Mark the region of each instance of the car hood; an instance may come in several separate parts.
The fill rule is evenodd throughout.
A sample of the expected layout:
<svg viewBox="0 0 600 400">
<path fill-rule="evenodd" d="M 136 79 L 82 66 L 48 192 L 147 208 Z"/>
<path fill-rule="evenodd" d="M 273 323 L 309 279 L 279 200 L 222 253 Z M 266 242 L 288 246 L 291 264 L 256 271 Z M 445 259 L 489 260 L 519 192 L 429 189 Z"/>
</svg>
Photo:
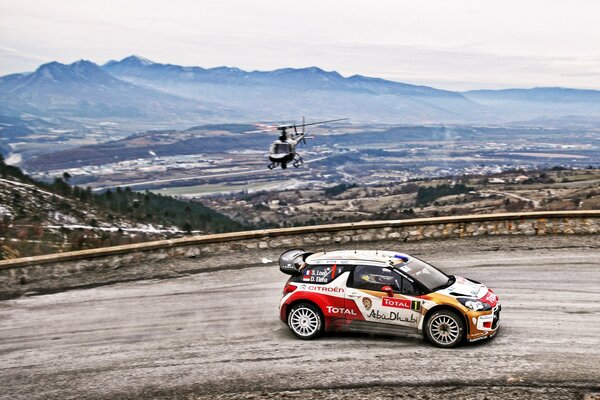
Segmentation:
<svg viewBox="0 0 600 400">
<path fill-rule="evenodd" d="M 455 276 L 455 281 L 451 286 L 437 291 L 436 293 L 438 293 L 455 297 L 473 297 L 490 304 L 493 308 L 496 305 L 498 298 L 488 287 L 482 284 L 471 281 L 463 277 Z"/>
</svg>

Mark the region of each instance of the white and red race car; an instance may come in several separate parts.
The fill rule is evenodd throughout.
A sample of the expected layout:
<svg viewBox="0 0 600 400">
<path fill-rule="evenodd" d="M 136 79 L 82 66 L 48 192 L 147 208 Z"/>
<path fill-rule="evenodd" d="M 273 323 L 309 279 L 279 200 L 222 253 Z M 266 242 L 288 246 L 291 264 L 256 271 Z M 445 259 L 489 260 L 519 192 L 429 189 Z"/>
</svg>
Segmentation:
<svg viewBox="0 0 600 400">
<path fill-rule="evenodd" d="M 314 339 L 326 331 L 357 331 L 384 334 L 424 335 L 432 344 L 441 347 L 454 347 L 466 340 L 473 341 L 493 337 L 498 330 L 501 306 L 494 292 L 478 282 L 454 275 L 448 275 L 424 261 L 406 254 L 390 251 L 349 250 L 318 253 L 308 253 L 301 249 L 293 249 L 282 254 L 279 261 L 281 271 L 291 276 L 284 288 L 280 308 L 280 317 L 299 339 Z"/>
</svg>

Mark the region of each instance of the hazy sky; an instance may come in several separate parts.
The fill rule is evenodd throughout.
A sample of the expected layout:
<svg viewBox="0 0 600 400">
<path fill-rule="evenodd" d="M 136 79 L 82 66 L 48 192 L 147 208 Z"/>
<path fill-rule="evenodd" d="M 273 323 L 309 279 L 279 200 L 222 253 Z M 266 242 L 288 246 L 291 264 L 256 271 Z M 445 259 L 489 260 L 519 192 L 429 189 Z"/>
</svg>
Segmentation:
<svg viewBox="0 0 600 400">
<path fill-rule="evenodd" d="M 360 74 L 450 89 L 558 86 L 600 89 L 600 0 L 370 0 L 254 0 L 170 0 L 166 1 L 88 0 L 0 0 L 0 75 L 32 70 L 42 63 L 55 60 L 68 63 L 83 58 L 99 63 L 136 53 L 157 62 L 208 67 L 225 65 L 250 70 L 269 70 L 284 67 L 318 66 L 327 70 L 336 70 L 345 75 Z"/>
</svg>

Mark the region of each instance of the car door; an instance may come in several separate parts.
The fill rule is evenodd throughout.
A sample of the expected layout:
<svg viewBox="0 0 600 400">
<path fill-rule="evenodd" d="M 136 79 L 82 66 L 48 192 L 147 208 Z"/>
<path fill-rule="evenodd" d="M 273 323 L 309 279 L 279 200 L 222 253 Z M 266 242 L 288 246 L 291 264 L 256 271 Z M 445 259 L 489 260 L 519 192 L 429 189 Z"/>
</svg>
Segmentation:
<svg viewBox="0 0 600 400">
<path fill-rule="evenodd" d="M 420 318 L 421 300 L 415 297 L 416 289 L 410 281 L 390 268 L 378 266 L 357 265 L 348 280 L 345 298 L 348 303 L 347 309 L 352 303 L 360 312 L 366 324 L 386 324 L 411 330 L 417 329 Z M 392 297 L 384 289 L 387 285 L 394 291 Z"/>
</svg>

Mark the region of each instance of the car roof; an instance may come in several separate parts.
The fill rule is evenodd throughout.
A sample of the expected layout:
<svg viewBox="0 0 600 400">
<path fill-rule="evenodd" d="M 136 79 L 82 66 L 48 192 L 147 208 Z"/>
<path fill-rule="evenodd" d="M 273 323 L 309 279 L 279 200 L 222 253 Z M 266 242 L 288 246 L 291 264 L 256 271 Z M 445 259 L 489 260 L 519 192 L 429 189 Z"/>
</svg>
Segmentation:
<svg viewBox="0 0 600 400">
<path fill-rule="evenodd" d="M 369 265 L 386 266 L 398 264 L 406 262 L 412 258 L 406 254 L 393 251 L 369 250 L 338 250 L 340 251 L 323 252 L 315 253 L 306 258 L 306 264 L 358 264 Z"/>
</svg>

